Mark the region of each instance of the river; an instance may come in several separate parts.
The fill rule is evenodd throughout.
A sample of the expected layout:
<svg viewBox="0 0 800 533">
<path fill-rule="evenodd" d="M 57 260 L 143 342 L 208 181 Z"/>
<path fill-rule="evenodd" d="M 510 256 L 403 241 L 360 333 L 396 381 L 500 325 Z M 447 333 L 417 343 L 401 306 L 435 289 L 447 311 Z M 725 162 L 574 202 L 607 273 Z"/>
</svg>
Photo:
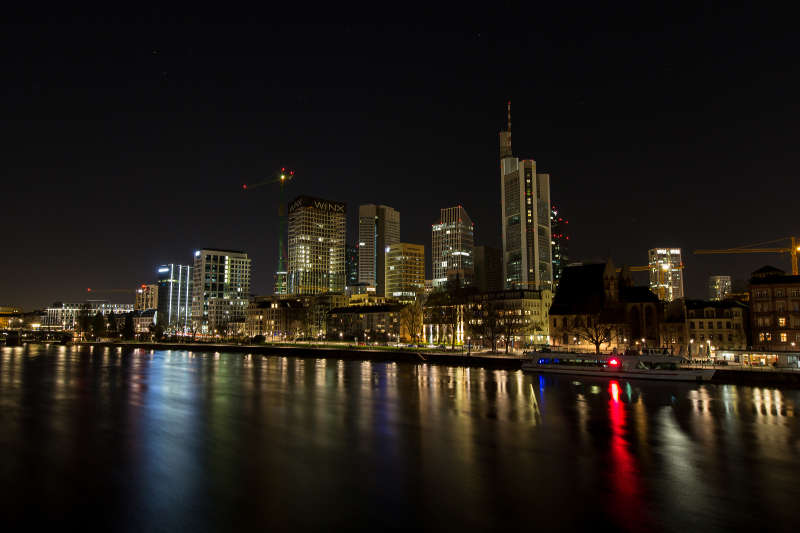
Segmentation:
<svg viewBox="0 0 800 533">
<path fill-rule="evenodd" d="M 480 530 L 573 530 L 664 531 L 789 530 L 800 517 L 799 390 L 720 385 L 573 378 L 471 368 L 237 354 L 55 346 L 4 347 L 0 352 L 0 510 L 9 531 L 40 526 L 125 531 L 174 531 L 367 529 Z"/>
</svg>

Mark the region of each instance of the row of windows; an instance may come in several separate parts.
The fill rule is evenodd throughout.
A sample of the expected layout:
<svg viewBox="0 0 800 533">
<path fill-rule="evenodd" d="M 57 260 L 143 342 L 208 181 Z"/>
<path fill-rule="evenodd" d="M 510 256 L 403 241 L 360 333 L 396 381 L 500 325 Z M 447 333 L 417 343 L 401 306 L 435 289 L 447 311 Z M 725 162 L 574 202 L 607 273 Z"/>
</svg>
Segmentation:
<svg viewBox="0 0 800 533">
<path fill-rule="evenodd" d="M 757 336 L 760 342 L 772 341 L 772 334 L 769 332 L 762 332 Z M 778 334 L 777 339 L 778 341 L 783 343 L 790 342 L 790 338 L 788 333 L 782 332 Z M 794 335 L 793 343 L 800 343 L 800 333 Z"/>
<path fill-rule="evenodd" d="M 704 329 L 704 321 L 697 321 L 697 329 Z M 707 329 L 714 329 L 714 321 L 707 321 Z M 716 329 L 723 329 L 723 321 L 716 321 Z M 725 329 L 731 329 L 732 325 L 731 321 L 725 321 Z M 690 320 L 689 325 L 689 329 L 695 329 L 695 322 Z"/>
<path fill-rule="evenodd" d="M 783 288 L 775 288 L 774 291 L 774 296 L 778 298 L 790 295 L 793 297 L 800 297 L 800 288 L 785 289 Z M 754 296 L 757 298 L 766 298 L 770 297 L 771 291 L 770 289 L 758 289 L 754 291 Z"/>
<path fill-rule="evenodd" d="M 774 304 L 775 311 L 780 312 L 790 309 L 795 312 L 800 312 L 800 301 L 793 301 L 789 302 L 781 301 L 776 301 Z M 754 305 L 754 312 L 770 312 L 772 306 L 770 302 L 756 302 Z"/>
</svg>

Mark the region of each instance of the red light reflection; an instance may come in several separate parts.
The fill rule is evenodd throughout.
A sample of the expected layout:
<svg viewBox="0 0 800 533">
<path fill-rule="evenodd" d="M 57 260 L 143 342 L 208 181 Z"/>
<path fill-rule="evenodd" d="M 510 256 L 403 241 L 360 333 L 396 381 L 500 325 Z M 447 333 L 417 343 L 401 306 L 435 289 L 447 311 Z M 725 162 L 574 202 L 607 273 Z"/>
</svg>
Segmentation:
<svg viewBox="0 0 800 533">
<path fill-rule="evenodd" d="M 620 386 L 618 381 L 612 380 L 609 384 L 609 415 L 611 431 L 609 475 L 612 489 L 611 506 L 620 521 L 633 525 L 632 530 L 640 530 L 647 521 L 643 508 L 644 504 L 641 498 L 642 489 L 640 485 L 639 468 L 635 457 L 631 452 L 629 443 L 626 437 L 629 431 L 627 425 L 627 414 L 625 404 L 620 401 Z"/>
</svg>

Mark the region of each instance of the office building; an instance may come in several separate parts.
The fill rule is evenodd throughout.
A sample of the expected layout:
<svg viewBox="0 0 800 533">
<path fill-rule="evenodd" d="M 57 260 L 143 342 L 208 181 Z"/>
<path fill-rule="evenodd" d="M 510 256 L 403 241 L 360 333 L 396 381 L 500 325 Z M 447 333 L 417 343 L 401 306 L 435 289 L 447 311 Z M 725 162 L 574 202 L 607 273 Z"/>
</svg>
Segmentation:
<svg viewBox="0 0 800 533">
<path fill-rule="evenodd" d="M 195 252 L 194 263 L 192 269 L 192 303 L 191 318 L 193 333 L 227 335 L 240 324 L 244 323 L 249 298 L 250 284 L 251 261 L 245 252 L 228 250 L 204 248 Z"/>
<path fill-rule="evenodd" d="M 502 263 L 502 252 L 500 249 L 487 246 L 474 246 L 474 284 L 480 292 L 491 292 L 503 290 Z"/>
<path fill-rule="evenodd" d="M 505 288 L 535 289 L 552 289 L 553 282 L 552 265 L 550 216 L 551 212 L 550 195 L 550 175 L 543 173 L 537 173 L 536 161 L 532 159 L 521 160 L 513 156 L 511 146 L 510 102 L 509 101 L 507 130 L 500 133 L 501 202 L 503 266 L 503 276 Z"/>
<path fill-rule="evenodd" d="M 288 279 L 288 293 L 295 295 L 318 294 L 326 292 L 345 292 L 345 249 L 346 227 L 346 207 L 344 203 L 304 196 L 300 196 L 290 203 L 288 209 L 288 254 L 289 258 Z"/>
<path fill-rule="evenodd" d="M 358 282 L 367 283 L 376 287 L 376 295 L 385 296 L 384 276 L 385 266 L 385 254 L 388 247 L 400 241 L 400 213 L 391 207 L 381 205 L 368 204 L 359 206 L 358 241 L 358 250 L 359 256 L 358 263 L 359 275 Z"/>
<path fill-rule="evenodd" d="M 434 289 L 445 285 L 448 280 L 458 278 L 462 284 L 468 285 L 472 283 L 474 276 L 474 265 L 473 261 L 474 245 L 474 226 L 465 209 L 461 205 L 453 207 L 440 209 L 440 220 L 432 225 L 432 246 L 431 251 L 433 282 Z"/>
<path fill-rule="evenodd" d="M 350 287 L 359 283 L 359 255 L 358 245 L 346 245 L 345 252 L 346 287 Z"/>
<path fill-rule="evenodd" d="M 156 309 L 158 302 L 158 284 L 143 284 L 138 288 L 136 289 L 135 296 L 134 310 L 141 310 Z"/>
<path fill-rule="evenodd" d="M 43 324 L 46 329 L 55 330 L 71 331 L 76 329 L 79 325 L 80 316 L 83 315 L 90 317 L 94 317 L 97 313 L 107 317 L 113 315 L 118 316 L 135 311 L 132 304 L 119 304 L 111 303 L 105 300 L 88 300 L 85 302 L 57 302 L 47 309 Z"/>
<path fill-rule="evenodd" d="M 563 269 L 569 262 L 568 252 L 569 236 L 568 228 L 569 221 L 561 215 L 557 207 L 554 204 L 551 208 L 551 215 L 550 217 L 552 237 L 551 242 L 553 283 L 556 288 L 562 274 Z"/>
<path fill-rule="evenodd" d="M 187 265 L 165 264 L 157 268 L 158 281 L 157 290 L 158 295 L 156 321 L 168 332 L 177 332 L 188 333 L 191 328 L 192 299 L 193 279 L 192 267 Z"/>
<path fill-rule="evenodd" d="M 772 351 L 789 351 L 798 352 L 794 362 L 800 361 L 800 276 L 788 275 L 782 270 L 770 266 L 766 266 L 754 272 L 750 281 L 749 291 L 751 296 L 750 303 L 751 314 L 752 344 L 754 349 Z"/>
<path fill-rule="evenodd" d="M 396 243 L 388 246 L 385 255 L 385 297 L 405 302 L 414 300 L 418 293 L 424 293 L 425 287 L 425 254 L 424 245 L 407 243 Z"/>
<path fill-rule="evenodd" d="M 650 290 L 662 301 L 670 302 L 684 297 L 683 272 L 683 267 L 680 248 L 656 248 L 648 250 Z"/>
<path fill-rule="evenodd" d="M 709 282 L 708 286 L 709 294 L 709 299 L 712 301 L 722 301 L 732 292 L 732 276 L 720 275 L 709 276 Z"/>
</svg>

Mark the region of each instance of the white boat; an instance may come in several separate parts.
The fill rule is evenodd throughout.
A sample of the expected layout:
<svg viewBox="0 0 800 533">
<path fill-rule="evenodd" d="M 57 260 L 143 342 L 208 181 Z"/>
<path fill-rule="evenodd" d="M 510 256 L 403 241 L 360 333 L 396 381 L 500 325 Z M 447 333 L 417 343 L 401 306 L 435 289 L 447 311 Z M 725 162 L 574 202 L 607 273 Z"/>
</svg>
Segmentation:
<svg viewBox="0 0 800 533">
<path fill-rule="evenodd" d="M 643 355 L 583 354 L 564 352 L 536 351 L 538 352 L 525 352 L 527 357 L 522 364 L 522 370 L 531 372 L 603 377 L 615 379 L 623 378 L 630 379 L 643 379 L 677 381 L 710 381 L 714 375 L 715 369 L 703 369 L 681 367 L 681 358 L 669 355 L 648 353 Z"/>
</svg>

